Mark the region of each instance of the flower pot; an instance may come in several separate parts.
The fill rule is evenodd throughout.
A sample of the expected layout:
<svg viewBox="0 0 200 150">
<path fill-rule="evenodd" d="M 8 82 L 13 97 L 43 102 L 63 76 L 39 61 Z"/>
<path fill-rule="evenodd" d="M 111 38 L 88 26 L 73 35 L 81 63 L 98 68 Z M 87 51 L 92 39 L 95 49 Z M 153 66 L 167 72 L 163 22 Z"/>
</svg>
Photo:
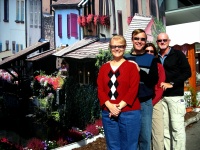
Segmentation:
<svg viewBox="0 0 200 150">
<path fill-rule="evenodd" d="M 192 107 L 187 107 L 186 110 L 186 112 L 190 112 L 194 110 L 194 108 Z"/>
</svg>

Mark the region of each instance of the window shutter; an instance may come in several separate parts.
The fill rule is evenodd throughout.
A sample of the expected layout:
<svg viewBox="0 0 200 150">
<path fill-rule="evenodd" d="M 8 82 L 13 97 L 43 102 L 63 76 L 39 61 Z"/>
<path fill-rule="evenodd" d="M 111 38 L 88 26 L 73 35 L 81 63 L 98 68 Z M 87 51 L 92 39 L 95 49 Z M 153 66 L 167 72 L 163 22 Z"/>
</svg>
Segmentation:
<svg viewBox="0 0 200 150">
<path fill-rule="evenodd" d="M 16 45 L 16 52 L 20 51 L 19 50 L 19 47 L 17 43 Z"/>
<path fill-rule="evenodd" d="M 78 36 L 78 32 L 77 21 L 77 14 L 70 13 L 72 14 L 70 14 L 71 18 L 70 16 L 71 20 L 71 36 L 76 38 L 77 40 Z"/>
<path fill-rule="evenodd" d="M 2 50 L 2 43 L 0 43 L 0 53 Z"/>
<path fill-rule="evenodd" d="M 23 49 L 23 45 L 22 43 L 20 48 L 21 48 L 22 51 Z"/>
<path fill-rule="evenodd" d="M 59 14 L 58 17 L 58 35 L 61 39 L 62 37 L 62 15 Z"/>
<path fill-rule="evenodd" d="M 70 15 L 68 13 L 67 18 L 67 37 L 70 38 Z"/>
</svg>

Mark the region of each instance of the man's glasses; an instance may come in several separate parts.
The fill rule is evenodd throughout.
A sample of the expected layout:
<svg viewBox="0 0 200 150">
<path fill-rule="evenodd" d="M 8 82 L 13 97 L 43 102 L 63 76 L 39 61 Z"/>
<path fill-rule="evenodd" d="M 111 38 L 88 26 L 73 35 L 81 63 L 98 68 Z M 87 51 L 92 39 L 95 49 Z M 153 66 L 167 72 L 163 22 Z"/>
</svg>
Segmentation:
<svg viewBox="0 0 200 150">
<path fill-rule="evenodd" d="M 110 45 L 110 48 L 113 49 L 119 48 L 120 49 L 125 48 L 125 45 Z"/>
<path fill-rule="evenodd" d="M 145 50 L 145 51 L 150 53 L 154 53 L 154 50 Z"/>
<path fill-rule="evenodd" d="M 142 41 L 146 41 L 146 38 L 144 38 L 134 37 L 133 39 L 137 41 L 141 40 Z"/>
<path fill-rule="evenodd" d="M 157 42 L 167 42 L 169 40 L 167 39 L 161 39 L 157 40 Z"/>
</svg>

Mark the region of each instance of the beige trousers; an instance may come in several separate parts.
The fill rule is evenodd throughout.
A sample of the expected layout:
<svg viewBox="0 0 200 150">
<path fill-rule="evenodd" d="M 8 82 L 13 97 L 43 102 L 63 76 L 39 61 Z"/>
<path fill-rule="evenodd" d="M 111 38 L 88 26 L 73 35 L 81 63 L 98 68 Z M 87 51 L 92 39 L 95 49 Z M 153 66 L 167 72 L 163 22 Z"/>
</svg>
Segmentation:
<svg viewBox="0 0 200 150">
<path fill-rule="evenodd" d="M 184 116 L 186 112 L 185 107 L 185 101 L 183 96 L 176 96 L 172 97 L 163 97 L 162 102 L 163 106 L 164 118 L 164 146 L 166 150 L 185 150 L 186 148 L 186 136 L 184 122 Z"/>
<path fill-rule="evenodd" d="M 152 125 L 152 149 L 155 150 L 164 150 L 164 125 L 163 114 L 163 110 L 162 101 L 161 100 L 156 104 L 155 104 L 153 108 Z"/>
</svg>

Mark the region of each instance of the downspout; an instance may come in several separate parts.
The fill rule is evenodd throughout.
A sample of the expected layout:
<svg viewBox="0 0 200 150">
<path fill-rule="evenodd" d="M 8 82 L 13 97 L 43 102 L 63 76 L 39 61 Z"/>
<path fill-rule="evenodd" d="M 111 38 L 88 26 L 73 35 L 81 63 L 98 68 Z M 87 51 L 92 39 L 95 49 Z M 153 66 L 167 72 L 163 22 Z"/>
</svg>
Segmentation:
<svg viewBox="0 0 200 150">
<path fill-rule="evenodd" d="M 85 5 L 88 1 L 89 0 L 87 0 L 82 4 L 83 8 Z"/>
<path fill-rule="evenodd" d="M 42 33 L 43 29 L 43 25 L 44 27 L 43 22 L 43 9 L 42 11 L 43 5 L 43 1 L 41 0 L 41 11 L 40 9 L 41 13 L 41 37 L 39 38 L 44 38 L 43 35 L 43 31 Z"/>
<path fill-rule="evenodd" d="M 79 40 L 81 40 L 81 27 L 79 25 Z M 80 9 L 78 7 L 77 11 L 78 9 L 78 13 L 80 17 Z"/>
<path fill-rule="evenodd" d="M 81 5 L 84 1 L 85 0 L 81 0 L 81 1 L 78 5 L 79 8 Z"/>
<path fill-rule="evenodd" d="M 27 0 L 25 0 L 25 47 L 27 47 Z"/>
<path fill-rule="evenodd" d="M 55 12 L 52 8 L 52 11 L 54 14 L 53 13 L 54 19 L 53 23 L 54 21 L 54 49 L 56 49 L 56 44 L 55 35 L 56 37 L 55 32 Z M 51 7 L 52 7 L 52 6 L 51 5 Z"/>
</svg>

